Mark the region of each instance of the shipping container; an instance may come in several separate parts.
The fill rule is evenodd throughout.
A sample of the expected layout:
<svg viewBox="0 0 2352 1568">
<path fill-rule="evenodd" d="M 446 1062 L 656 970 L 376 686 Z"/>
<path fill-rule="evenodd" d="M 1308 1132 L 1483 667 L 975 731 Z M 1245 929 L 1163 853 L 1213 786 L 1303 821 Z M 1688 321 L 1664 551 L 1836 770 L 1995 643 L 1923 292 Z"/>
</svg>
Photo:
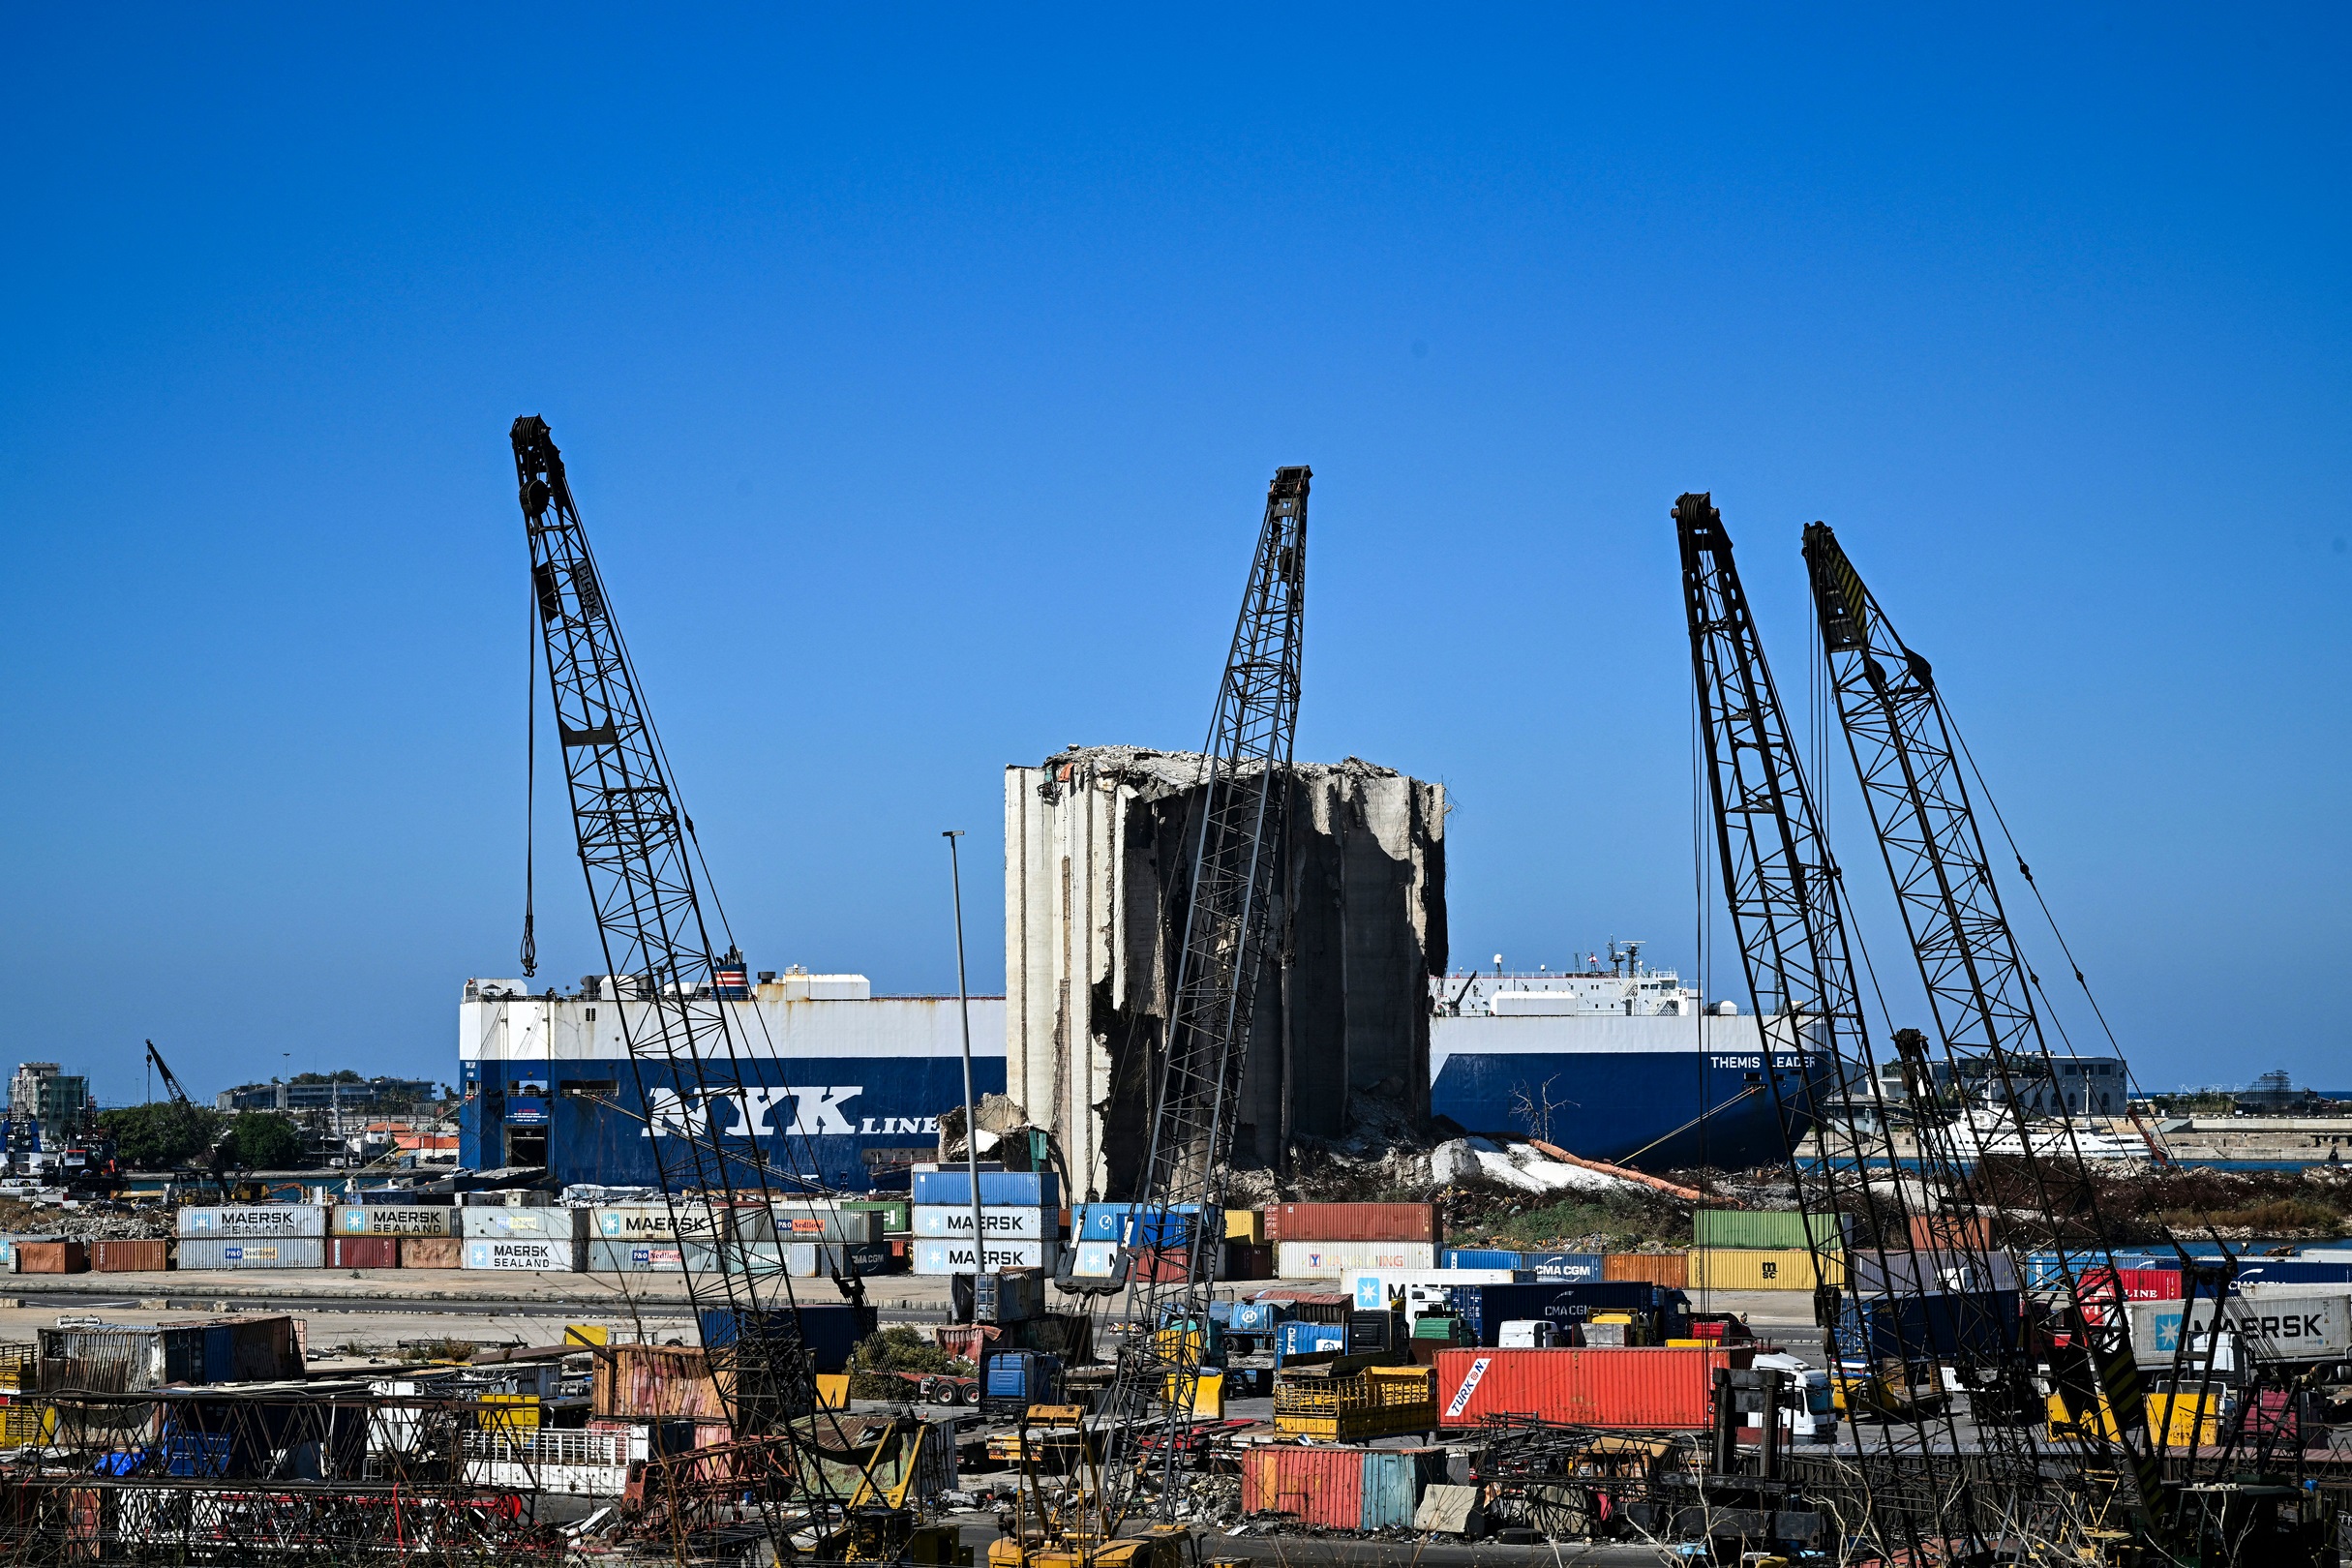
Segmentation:
<svg viewBox="0 0 2352 1568">
<path fill-rule="evenodd" d="M 1439 1257 L 1440 1267 L 1447 1269 L 1483 1269 L 1516 1271 L 1521 1268 L 1521 1254 L 1515 1251 L 1492 1249 L 1444 1249 Z"/>
<path fill-rule="evenodd" d="M 96 1272 L 113 1273 L 132 1272 L 162 1272 L 167 1269 L 169 1243 L 162 1239 L 138 1240 L 100 1240 L 91 1245 L 91 1265 Z"/>
<path fill-rule="evenodd" d="M 1702 1430 L 1710 1426 L 1713 1372 L 1718 1369 L 1745 1369 L 1753 1357 L 1749 1350 L 1661 1348 L 1446 1349 L 1436 1353 L 1440 1420 L 1446 1427 L 1470 1427 L 1503 1415 L 1530 1416 L 1553 1422 L 1600 1427 L 1661 1430 Z"/>
<path fill-rule="evenodd" d="M 986 1356 L 981 1373 L 982 1400 L 1004 1402 L 1024 1406 L 1033 1403 L 1058 1403 L 1061 1400 L 1063 1364 L 1058 1356 L 1026 1349 L 995 1352 Z"/>
<path fill-rule="evenodd" d="M 1433 1250 L 1442 1239 L 1442 1209 L 1437 1203 L 1293 1203 L 1271 1206 L 1265 1211 L 1266 1240 L 1278 1244 L 1296 1242 L 1399 1242 L 1426 1244 Z"/>
<path fill-rule="evenodd" d="M 2299 1258 L 2281 1259 L 2239 1259 L 2238 1272 L 2227 1288 L 2234 1294 L 2252 1284 L 2330 1284 L 2352 1283 L 2352 1260 Z"/>
<path fill-rule="evenodd" d="M 1606 1277 L 1604 1254 L 1593 1253 L 1530 1251 L 1522 1253 L 1519 1269 L 1541 1282 L 1579 1282 L 1603 1281 Z"/>
<path fill-rule="evenodd" d="M 884 1242 L 883 1216 L 876 1210 L 840 1208 L 828 1204 L 773 1203 L 765 1208 L 756 1206 L 736 1210 L 730 1219 L 734 1239 L 751 1242 L 824 1242 L 873 1247 Z"/>
<path fill-rule="evenodd" d="M 1444 1448 L 1368 1449 L 1362 1453 L 1362 1517 L 1358 1527 L 1365 1531 L 1412 1528 L 1423 1494 L 1431 1485 L 1447 1482 L 1447 1452 Z"/>
<path fill-rule="evenodd" d="M 1654 1253 L 1620 1253 L 1605 1255 L 1602 1279 L 1611 1282 L 1645 1282 L 1675 1289 L 1688 1288 L 1688 1253 L 1678 1251 Z"/>
<path fill-rule="evenodd" d="M 98 1328 L 42 1328 L 35 1331 L 41 1380 L 48 1391 L 83 1389 L 101 1392 L 133 1392 L 172 1383 L 205 1383 L 205 1325 L 192 1323 L 169 1325 L 113 1325 Z"/>
<path fill-rule="evenodd" d="M 982 1208 L 980 1221 L 985 1234 L 993 1241 L 1013 1240 L 1040 1241 L 1059 1238 L 1060 1211 L 1054 1208 L 999 1206 Z M 911 1209 L 912 1234 L 918 1238 L 970 1238 L 975 1221 L 970 1207 L 922 1205 Z"/>
<path fill-rule="evenodd" d="M 1998 1249 L 1998 1228 L 1991 1217 L 1912 1216 L 1909 1222 L 1912 1249 L 1918 1251 L 1957 1251 L 1990 1253 Z"/>
<path fill-rule="evenodd" d="M 1059 1207 L 1062 1199 L 1057 1176 L 1053 1172 L 982 1171 L 979 1174 L 981 1205 Z M 911 1174 L 911 1203 L 918 1205 L 961 1205 L 968 1208 L 972 1202 L 970 1173 L 961 1169 L 917 1170 Z"/>
<path fill-rule="evenodd" d="M 875 1212 L 883 1217 L 882 1225 L 885 1235 L 904 1235 L 911 1232 L 911 1200 L 906 1198 L 846 1200 L 839 1205 L 844 1211 Z"/>
<path fill-rule="evenodd" d="M 1278 1368 L 1286 1360 L 1297 1356 L 1326 1353 L 1344 1353 L 1349 1332 L 1345 1323 L 1312 1322 L 1294 1318 L 1281 1322 L 1275 1330 L 1275 1360 Z"/>
<path fill-rule="evenodd" d="M 1228 1281 L 1259 1281 L 1277 1277 L 1273 1247 L 1262 1243 L 1227 1242 L 1220 1270 L 1220 1278 Z"/>
<path fill-rule="evenodd" d="M 1226 1322 L 1229 1333 L 1265 1335 L 1272 1334 L 1280 1323 L 1288 1320 L 1291 1313 L 1287 1304 L 1274 1302 L 1238 1301 L 1231 1303 Z"/>
<path fill-rule="evenodd" d="M 2077 1298 L 2085 1320 L 2095 1324 L 2105 1323 L 2121 1303 L 2135 1301 L 2177 1301 L 2186 1298 L 2186 1275 L 2177 1267 L 2138 1267 L 2120 1264 L 2113 1270 L 2100 1266 L 2081 1270 L 2077 1276 Z"/>
<path fill-rule="evenodd" d="M 706 1350 L 726 1350 L 739 1342 L 743 1323 L 772 1324 L 778 1332 L 795 1338 L 811 1357 L 815 1372 L 830 1374 L 845 1370 L 858 1342 L 874 1329 L 872 1315 L 846 1303 L 809 1303 L 796 1309 L 702 1309 L 698 1320 Z"/>
<path fill-rule="evenodd" d="M 454 1205 L 410 1205 L 366 1204 L 338 1206 L 333 1210 L 332 1228 L 335 1234 L 345 1236 L 456 1236 L 461 1209 Z"/>
<path fill-rule="evenodd" d="M 1089 1241 L 1073 1242 L 1070 1273 L 1075 1279 L 1108 1280 L 1115 1272 L 1121 1249 L 1116 1242 Z"/>
<path fill-rule="evenodd" d="M 259 1205 L 213 1207 L 182 1207 L 177 1214 L 177 1234 L 181 1237 L 324 1238 L 329 1211 L 324 1206 L 305 1204 L 267 1204 Z"/>
<path fill-rule="evenodd" d="M 1449 1292 L 1450 1306 L 1477 1345 L 1495 1345 L 1503 1323 L 1547 1318 L 1558 1326 L 1583 1321 L 1597 1312 L 1626 1312 L 1644 1314 L 1657 1313 L 1664 1304 L 1662 1288 L 1644 1282 L 1590 1282 L 1579 1283 L 1519 1282 L 1454 1286 Z"/>
<path fill-rule="evenodd" d="M 14 1236 L 0 1236 L 0 1273 L 16 1273 L 15 1247 L 20 1240 L 39 1239 Z"/>
<path fill-rule="evenodd" d="M 1044 1313 L 1046 1275 L 1039 1268 L 1011 1268 L 978 1274 L 956 1275 L 950 1281 L 950 1315 L 956 1321 L 980 1324 L 1009 1325 L 1028 1320 Z"/>
<path fill-rule="evenodd" d="M 2246 1359 L 2261 1362 L 2352 1361 L 2352 1297 L 2334 1292 L 2295 1295 L 2264 1289 L 2260 1295 L 2223 1299 L 2217 1306 L 2225 1336 Z M 2212 1344 L 2216 1303 L 2201 1296 L 2192 1312 L 2185 1300 L 2127 1302 L 2134 1353 L 2145 1372 L 2172 1361 L 2186 1330 L 2189 1360 L 2203 1360 Z"/>
<path fill-rule="evenodd" d="M 913 1273 L 917 1275 L 946 1275 L 974 1272 L 976 1249 L 969 1240 L 918 1239 L 912 1245 Z M 1041 1268 L 1051 1274 L 1059 1261 L 1059 1244 L 1055 1242 L 993 1242 L 984 1243 L 985 1266 L 990 1269 Z"/>
<path fill-rule="evenodd" d="M 598 1238 L 586 1244 L 585 1271 L 591 1273 L 681 1273 L 684 1268 L 684 1247 L 676 1241 L 620 1241 Z"/>
<path fill-rule="evenodd" d="M 679 1237 L 709 1240 L 719 1236 L 719 1212 L 707 1204 L 681 1203 L 674 1209 L 668 1204 L 640 1204 L 601 1207 L 588 1210 L 588 1239 L 622 1242 L 669 1242 L 674 1246 Z"/>
<path fill-rule="evenodd" d="M 1962 1251 L 1882 1251 L 1871 1250 L 1847 1253 L 1847 1266 L 1855 1291 L 1862 1295 L 1963 1293 L 1991 1290 L 2015 1292 L 2022 1287 L 2014 1263 L 2005 1251 L 1982 1255 Z"/>
<path fill-rule="evenodd" d="M 1530 1274 L 1507 1268 L 1450 1267 L 1427 1270 L 1349 1269 L 1341 1276 L 1354 1311 L 1385 1311 L 1395 1302 L 1411 1302 L 1417 1297 L 1432 1301 L 1445 1301 L 1443 1292 L 1455 1285 L 1523 1282 L 1533 1282 Z"/>
<path fill-rule="evenodd" d="M 394 1268 L 399 1267 L 401 1239 L 396 1235 L 368 1235 L 339 1236 L 328 1238 L 327 1266 L 340 1269 Z"/>
<path fill-rule="evenodd" d="M 183 1237 L 178 1245 L 177 1265 L 181 1271 L 230 1269 L 317 1269 L 324 1266 L 324 1237 L 296 1237 L 274 1240 L 253 1238 Z"/>
<path fill-rule="evenodd" d="M 1844 1247 L 1848 1218 L 1837 1214 L 1807 1214 L 1792 1211 L 1760 1211 L 1702 1209 L 1694 1213 L 1694 1244 L 1697 1249 L 1804 1250 L 1813 1245 L 1835 1250 Z"/>
<path fill-rule="evenodd" d="M 400 1237 L 399 1261 L 402 1268 L 456 1269 L 462 1267 L 465 1244 L 461 1237 Z"/>
<path fill-rule="evenodd" d="M 2023 1342 L 2024 1321 L 2021 1293 L 2012 1290 L 1878 1296 L 1841 1300 L 1836 1333 L 1838 1357 L 1915 1364 L 1932 1359 L 1957 1357 L 1992 1361 L 2017 1349 Z"/>
<path fill-rule="evenodd" d="M 1363 1514 L 1363 1450 L 1348 1447 L 1267 1445 L 1243 1450 L 1243 1513 L 1277 1512 L 1295 1516 L 1303 1523 L 1348 1530 L 1359 1529 Z"/>
<path fill-rule="evenodd" d="M 609 1418 L 680 1418 L 722 1423 L 727 1417 L 708 1354 L 700 1348 L 647 1345 L 616 1345 L 599 1352 L 595 1358 L 590 1405 L 593 1416 Z"/>
<path fill-rule="evenodd" d="M 1688 1273 L 1690 1289 L 1767 1290 L 1778 1289 L 1812 1291 L 1818 1283 L 1813 1253 L 1803 1250 L 1695 1249 L 1689 1255 Z M 1824 1258 L 1829 1284 L 1843 1284 L 1844 1269 L 1839 1253 Z"/>
<path fill-rule="evenodd" d="M 467 1270 L 486 1271 L 515 1270 L 579 1272 L 584 1261 L 585 1244 L 579 1241 L 539 1238 L 496 1238 L 467 1239 L 461 1267 Z M 583 1211 L 546 1211 L 559 1214 Z"/>
<path fill-rule="evenodd" d="M 469 1241 L 529 1240 L 566 1242 L 585 1241 L 588 1237 L 589 1210 L 513 1206 L 467 1206 L 460 1209 L 460 1234 Z"/>
<path fill-rule="evenodd" d="M 1266 1241 L 1264 1215 L 1261 1211 L 1252 1209 L 1227 1209 L 1225 1213 L 1224 1237 L 1228 1242 L 1261 1244 Z"/>
<path fill-rule="evenodd" d="M 1427 1241 L 1311 1241 L 1285 1240 L 1275 1243 L 1276 1277 L 1282 1279 L 1326 1278 L 1341 1276 L 1350 1269 L 1394 1270 L 1428 1270 L 1434 1267 L 1436 1248 Z"/>
<path fill-rule="evenodd" d="M 1131 1246 L 1165 1247 L 1186 1245 L 1195 1230 L 1200 1206 L 1191 1203 L 1171 1205 L 1165 1213 L 1133 1203 L 1090 1203 L 1078 1205 L 1072 1216 L 1077 1240 L 1124 1242 Z"/>
</svg>

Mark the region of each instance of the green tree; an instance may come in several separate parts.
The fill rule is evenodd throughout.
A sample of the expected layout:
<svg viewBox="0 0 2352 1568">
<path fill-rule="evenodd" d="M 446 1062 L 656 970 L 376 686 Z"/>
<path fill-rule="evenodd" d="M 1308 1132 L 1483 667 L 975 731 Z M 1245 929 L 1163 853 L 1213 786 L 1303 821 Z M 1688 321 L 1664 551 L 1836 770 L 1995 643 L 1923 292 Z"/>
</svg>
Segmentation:
<svg viewBox="0 0 2352 1568">
<path fill-rule="evenodd" d="M 174 1101 L 163 1101 L 102 1111 L 99 1119 L 103 1131 L 115 1141 L 119 1158 L 133 1169 L 166 1170 L 196 1162 L 211 1149 L 226 1120 L 218 1112 L 205 1107 Z"/>
<path fill-rule="evenodd" d="M 237 1165 L 249 1169 L 287 1168 L 302 1162 L 308 1141 L 292 1120 L 276 1112 L 249 1111 L 239 1114 L 231 1125 L 230 1147 Z"/>
</svg>

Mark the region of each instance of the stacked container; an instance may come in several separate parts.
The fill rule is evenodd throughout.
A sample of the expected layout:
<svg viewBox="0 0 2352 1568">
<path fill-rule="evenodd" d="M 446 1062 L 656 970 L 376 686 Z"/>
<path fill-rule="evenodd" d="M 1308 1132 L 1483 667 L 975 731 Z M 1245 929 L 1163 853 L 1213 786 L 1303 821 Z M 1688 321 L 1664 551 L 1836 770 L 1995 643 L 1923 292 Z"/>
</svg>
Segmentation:
<svg viewBox="0 0 2352 1568">
<path fill-rule="evenodd" d="M 352 1204 L 334 1207 L 331 1231 L 337 1237 L 444 1237 L 458 1235 L 460 1209 L 452 1205 Z"/>
<path fill-rule="evenodd" d="M 478 1271 L 506 1271 L 510 1270 L 578 1272 L 585 1259 L 585 1242 L 588 1221 L 588 1210 L 539 1207 L 469 1205 L 458 1210 L 464 1246 L 461 1268 Z"/>
<path fill-rule="evenodd" d="M 1814 1290 L 1820 1283 L 1843 1283 L 1842 1256 L 1848 1221 L 1843 1215 L 1783 1211 L 1700 1210 L 1694 1216 L 1695 1248 L 1688 1261 L 1687 1282 L 1690 1288 L 1759 1290 L 1771 1289 Z M 1825 1281 L 1818 1277 L 1812 1247 L 1823 1248 Z"/>
<path fill-rule="evenodd" d="M 324 1266 L 327 1209 L 316 1205 L 269 1204 L 263 1205 L 181 1208 L 177 1215 L 178 1265 L 182 1270 L 316 1268 Z"/>
<path fill-rule="evenodd" d="M 398 1259 L 401 1268 L 455 1269 L 462 1266 L 465 1243 L 461 1237 L 409 1236 L 398 1238 L 399 1247 Z"/>
<path fill-rule="evenodd" d="M 1439 1418 L 1446 1427 L 1472 1427 L 1504 1415 L 1531 1416 L 1553 1422 L 1619 1429 L 1697 1431 L 1710 1426 L 1713 1372 L 1719 1369 L 1745 1369 L 1752 1360 L 1752 1351 L 1660 1347 L 1595 1349 L 1444 1349 L 1436 1354 Z"/>
<path fill-rule="evenodd" d="M 1053 1274 L 1060 1260 L 1061 1219 L 1059 1179 L 1052 1172 L 980 1170 L 980 1222 L 985 1232 L 980 1249 L 974 1246 L 972 1174 L 964 1170 L 939 1169 L 915 1171 L 911 1177 L 910 1248 L 913 1272 L 919 1275 L 946 1275 L 1037 1267 Z"/>
</svg>

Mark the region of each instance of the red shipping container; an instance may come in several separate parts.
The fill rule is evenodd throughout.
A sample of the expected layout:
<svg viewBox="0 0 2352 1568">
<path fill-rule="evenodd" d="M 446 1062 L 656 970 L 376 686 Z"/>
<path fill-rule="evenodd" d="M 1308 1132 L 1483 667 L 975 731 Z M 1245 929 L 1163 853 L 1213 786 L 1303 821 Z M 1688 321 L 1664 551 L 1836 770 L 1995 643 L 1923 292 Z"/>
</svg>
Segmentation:
<svg viewBox="0 0 2352 1568">
<path fill-rule="evenodd" d="M 1403 1241 L 1438 1244 L 1442 1239 L 1442 1213 L 1436 1203 L 1295 1203 L 1269 1206 L 1264 1212 L 1266 1242 Z"/>
<path fill-rule="evenodd" d="M 87 1249 L 83 1241 L 60 1241 L 20 1242 L 16 1244 L 17 1272 L 23 1274 L 71 1274 L 86 1272 L 89 1267 Z"/>
<path fill-rule="evenodd" d="M 1353 1530 L 1361 1528 L 1363 1514 L 1363 1450 L 1346 1447 L 1259 1446 L 1243 1454 L 1243 1506 L 1245 1514 L 1272 1511 L 1294 1515 L 1306 1523 Z"/>
<path fill-rule="evenodd" d="M 393 1268 L 401 1266 L 400 1249 L 403 1238 L 395 1236 L 376 1236 L 354 1237 L 337 1236 L 328 1238 L 328 1266 L 336 1268 Z"/>
<path fill-rule="evenodd" d="M 1687 1252 L 1662 1252 L 1658 1253 L 1625 1253 L 1608 1254 L 1604 1257 L 1603 1280 L 1611 1282 L 1643 1282 L 1678 1289 L 1687 1288 L 1688 1257 Z"/>
<path fill-rule="evenodd" d="M 1713 1372 L 1719 1369 L 1743 1370 L 1753 1363 L 1752 1349 L 1645 1348 L 1447 1349 L 1437 1356 L 1440 1423 L 1447 1427 L 1476 1426 L 1490 1417 L 1516 1414 L 1579 1425 L 1671 1430 L 1703 1430 L 1710 1425 Z"/>
<path fill-rule="evenodd" d="M 2084 1269 L 2076 1276 L 2084 1318 L 2092 1324 L 2102 1324 L 2117 1301 L 2169 1301 L 2185 1299 L 2185 1275 L 2176 1268 L 2120 1268 L 2111 1270 L 2103 1266 Z"/>
<path fill-rule="evenodd" d="M 1253 1281 L 1274 1278 L 1273 1249 L 1270 1245 L 1227 1242 L 1225 1248 L 1220 1278 L 1229 1281 Z"/>
<path fill-rule="evenodd" d="M 96 1272 L 163 1272 L 168 1267 L 168 1242 L 161 1239 L 141 1240 L 101 1240 L 94 1243 L 92 1262 Z"/>
</svg>

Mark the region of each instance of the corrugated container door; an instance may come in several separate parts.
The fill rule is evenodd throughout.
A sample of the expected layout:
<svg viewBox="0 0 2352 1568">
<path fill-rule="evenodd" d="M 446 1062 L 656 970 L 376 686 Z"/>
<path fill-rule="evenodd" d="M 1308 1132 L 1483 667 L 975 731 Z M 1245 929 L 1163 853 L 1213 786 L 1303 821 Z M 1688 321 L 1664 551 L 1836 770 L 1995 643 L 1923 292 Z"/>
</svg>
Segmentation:
<svg viewBox="0 0 2352 1568">
<path fill-rule="evenodd" d="M 1418 1465 L 1412 1454 L 1397 1450 L 1374 1450 L 1364 1452 L 1361 1463 L 1361 1528 L 1368 1531 L 1396 1527 L 1409 1527 L 1414 1522 L 1418 1501 Z"/>
<path fill-rule="evenodd" d="M 1246 1515 L 1268 1511 L 1274 1506 L 1272 1499 L 1279 1490 L 1277 1468 L 1278 1449 L 1260 1446 L 1248 1449 L 1242 1454 L 1243 1510 Z"/>
<path fill-rule="evenodd" d="M 227 1323 L 205 1325 L 203 1332 L 203 1381 L 210 1383 L 237 1381 L 235 1325 Z"/>
<path fill-rule="evenodd" d="M 1367 1451 L 1343 1447 L 1283 1448 L 1279 1449 L 1276 1508 L 1298 1516 L 1305 1523 L 1335 1528 L 1357 1528 L 1363 1513 L 1363 1461 Z"/>
</svg>

